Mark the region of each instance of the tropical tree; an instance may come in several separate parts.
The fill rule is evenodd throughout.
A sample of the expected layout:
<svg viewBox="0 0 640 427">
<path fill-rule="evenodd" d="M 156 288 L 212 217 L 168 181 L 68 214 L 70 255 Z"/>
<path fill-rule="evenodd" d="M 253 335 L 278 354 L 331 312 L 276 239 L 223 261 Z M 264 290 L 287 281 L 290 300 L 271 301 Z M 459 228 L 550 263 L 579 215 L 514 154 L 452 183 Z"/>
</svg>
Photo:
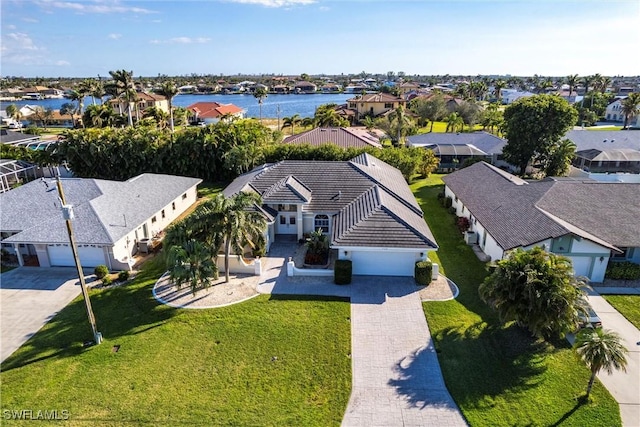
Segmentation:
<svg viewBox="0 0 640 427">
<path fill-rule="evenodd" d="M 316 110 L 314 116 L 315 125 L 321 127 L 338 127 L 349 126 L 348 120 L 339 114 L 336 109 L 337 105 L 332 103 L 320 105 Z"/>
<path fill-rule="evenodd" d="M 446 132 L 456 132 L 457 129 L 463 130 L 464 126 L 464 122 L 462 117 L 456 112 L 453 112 L 449 114 L 449 115 L 446 119 L 447 123 Z"/>
<path fill-rule="evenodd" d="M 622 100 L 622 112 L 625 118 L 623 128 L 626 129 L 628 125 L 629 121 L 632 116 L 640 114 L 640 93 L 630 93 L 626 98 Z"/>
<path fill-rule="evenodd" d="M 585 293 L 581 288 L 586 285 L 583 280 L 574 276 L 570 259 L 562 256 L 547 252 L 538 246 L 528 251 L 517 249 L 506 258 L 497 262 L 497 268 L 479 287 L 480 297 L 498 313 L 503 322 L 514 321 L 520 326 L 528 329 L 534 336 L 541 337 L 562 336 L 567 333 L 576 330 L 579 324 L 579 314 L 586 311 Z"/>
<path fill-rule="evenodd" d="M 92 98 L 92 105 L 96 105 L 95 94 L 97 91 L 98 83 L 96 80 L 86 79 L 79 83 L 77 91 L 84 97 L 91 96 Z M 82 111 L 79 112 L 82 114 Z"/>
<path fill-rule="evenodd" d="M 133 81 L 133 71 L 128 71 L 124 70 L 109 71 L 113 81 L 114 88 L 111 93 L 115 93 L 117 98 L 123 97 L 126 101 L 129 126 L 133 126 L 133 119 L 131 109 L 131 104 L 135 103 L 137 95 Z"/>
<path fill-rule="evenodd" d="M 431 123 L 430 132 L 432 132 L 434 123 L 436 121 L 442 120 L 447 113 L 446 102 L 442 94 L 438 93 L 428 98 L 418 97 L 413 99 L 410 104 L 411 111 L 417 115 L 420 119 L 430 121 Z"/>
<path fill-rule="evenodd" d="M 18 106 L 15 104 L 9 104 L 5 109 L 5 111 L 8 117 L 19 123 L 22 119 L 23 117 Z M 22 126 L 21 128 L 21 132 L 22 130 Z"/>
<path fill-rule="evenodd" d="M 507 87 L 507 82 L 502 79 L 499 79 L 494 82 L 493 87 L 494 85 L 494 94 L 498 103 L 502 103 L 502 99 L 501 94 L 503 89 Z"/>
<path fill-rule="evenodd" d="M 411 132 L 415 126 L 411 118 L 406 115 L 404 106 L 399 105 L 395 110 L 389 117 L 395 121 L 395 128 L 396 134 L 395 141 L 397 146 L 404 146 L 403 141 L 405 136 Z"/>
<path fill-rule="evenodd" d="M 573 94 L 576 87 L 579 82 L 579 78 L 578 74 L 571 74 L 573 75 L 569 75 L 565 78 L 565 82 L 569 85 L 569 93 L 570 97 Z"/>
<path fill-rule="evenodd" d="M 547 164 L 545 166 L 545 175 L 550 176 L 566 176 L 569 172 L 572 160 L 575 158 L 576 152 L 576 146 L 572 141 L 565 139 L 553 147 L 548 158 Z"/>
<path fill-rule="evenodd" d="M 63 115 L 69 115 L 71 118 L 73 127 L 75 127 L 75 116 L 78 111 L 78 110 L 75 104 L 68 102 L 70 103 L 65 103 L 61 105 L 60 110 L 60 114 Z"/>
<path fill-rule="evenodd" d="M 488 105 L 480 114 L 480 123 L 486 131 L 487 127 L 492 133 L 497 131 L 495 129 L 500 129 L 504 120 L 503 112 L 499 108 L 498 102 Z"/>
<path fill-rule="evenodd" d="M 585 396 L 588 399 L 597 374 L 603 369 L 609 374 L 612 374 L 614 370 L 620 370 L 626 372 L 628 350 L 621 342 L 621 337 L 615 332 L 598 328 L 583 328 L 577 335 L 574 344 L 574 348 L 579 357 L 586 363 L 591 372 Z"/>
<path fill-rule="evenodd" d="M 170 123 L 170 127 L 172 134 L 174 131 L 174 119 L 173 102 L 173 98 L 177 95 L 179 91 L 177 85 L 172 81 L 167 81 L 162 83 L 157 93 L 163 96 L 167 99 L 168 103 Z"/>
<path fill-rule="evenodd" d="M 584 105 L 584 98 L 588 95 L 589 91 L 594 80 L 594 76 L 586 76 L 582 78 L 582 83 L 584 87 L 584 94 L 580 105 Z"/>
<path fill-rule="evenodd" d="M 200 217 L 205 228 L 209 227 L 217 237 L 214 242 L 223 242 L 225 259 L 225 282 L 229 282 L 229 260 L 232 250 L 236 255 L 241 256 L 246 245 L 254 249 L 262 243 L 264 238 L 263 234 L 267 226 L 265 217 L 261 213 L 254 209 L 254 206 L 261 206 L 262 200 L 258 194 L 241 192 L 228 198 L 221 194 L 216 197 L 204 203 L 198 208 L 201 212 Z"/>
<path fill-rule="evenodd" d="M 366 115 L 362 120 L 361 118 L 361 123 L 367 130 L 371 130 L 375 128 L 375 121 L 370 115 Z"/>
<path fill-rule="evenodd" d="M 169 116 L 165 111 L 157 107 L 153 106 L 153 107 L 146 108 L 143 112 L 143 120 L 147 119 L 152 122 L 157 126 L 161 129 L 165 129 L 166 127 Z"/>
<path fill-rule="evenodd" d="M 543 94 L 519 99 L 507 107 L 504 112 L 503 132 L 508 141 L 503 150 L 503 154 L 506 161 L 518 167 L 521 175 L 525 175 L 527 166 L 534 160 L 545 162 L 550 154 L 552 149 L 566 133 L 575 124 L 578 117 L 577 111 L 565 100 L 559 96 Z"/>
<path fill-rule="evenodd" d="M 87 126 L 97 128 L 107 127 L 116 124 L 115 112 L 110 104 L 103 104 L 99 105 L 89 105 L 82 116 L 83 127 Z"/>
<path fill-rule="evenodd" d="M 203 243 L 194 239 L 190 239 L 180 245 L 170 246 L 167 257 L 167 267 L 170 273 L 170 280 L 179 288 L 186 284 L 190 286 L 191 290 L 194 294 L 201 289 L 205 289 L 211 286 L 211 279 L 218 279 L 218 271 L 216 263 L 213 260 L 213 256 L 209 247 Z"/>
<path fill-rule="evenodd" d="M 253 96 L 258 100 L 259 108 L 259 112 L 260 122 L 262 122 L 262 106 L 265 98 L 266 99 L 268 95 L 267 89 L 261 86 L 254 91 Z"/>
<path fill-rule="evenodd" d="M 291 128 L 291 135 L 293 135 L 295 131 L 295 126 L 301 123 L 302 120 L 298 114 L 294 114 L 293 116 L 283 118 L 283 122 L 282 129 L 289 127 Z"/>
</svg>

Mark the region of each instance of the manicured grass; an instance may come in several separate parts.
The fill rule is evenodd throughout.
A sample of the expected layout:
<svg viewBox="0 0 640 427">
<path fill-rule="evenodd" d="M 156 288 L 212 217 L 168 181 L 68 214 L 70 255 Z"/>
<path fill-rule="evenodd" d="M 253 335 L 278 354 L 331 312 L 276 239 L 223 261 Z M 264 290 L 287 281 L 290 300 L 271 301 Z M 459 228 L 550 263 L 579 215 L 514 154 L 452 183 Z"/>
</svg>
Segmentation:
<svg viewBox="0 0 640 427">
<path fill-rule="evenodd" d="M 585 128 L 586 130 L 593 131 L 605 131 L 622 130 L 623 128 L 623 126 L 619 126 L 611 125 L 612 126 L 593 127 L 589 127 Z"/>
<path fill-rule="evenodd" d="M 411 187 L 425 213 L 425 217 L 439 245 L 439 249 L 431 258 L 440 264 L 443 272 L 459 286 L 460 294 L 456 300 L 445 302 L 425 302 L 423 306 L 433 336 L 448 389 L 472 426 L 573 426 L 600 425 L 615 426 L 621 424 L 618 405 L 602 385 L 596 381 L 590 403 L 582 404 L 580 398 L 584 393 L 589 379 L 589 371 L 576 357 L 565 339 L 550 343 L 532 339 L 526 331 L 512 324 L 501 325 L 496 316 L 479 298 L 477 288 L 486 275 L 486 268 L 464 242 L 454 223 L 454 217 L 439 205 L 436 196 L 442 189 L 442 175 L 433 175 L 429 178 L 414 182 Z"/>
<path fill-rule="evenodd" d="M 229 183 L 227 182 L 202 182 L 198 187 L 198 198 L 202 198 L 205 197 L 210 198 L 214 197 L 224 189 Z"/>
<path fill-rule="evenodd" d="M 106 339 L 101 345 L 83 348 L 81 342 L 91 336 L 82 300 L 77 298 L 3 364 L 1 378 L 2 409 L 68 410 L 70 414 L 68 425 L 246 425 L 340 425 L 351 389 L 349 303 L 333 299 L 257 297 L 247 302 L 219 309 L 193 310 L 174 309 L 159 304 L 152 298 L 151 287 L 163 269 L 152 264 L 144 270 L 130 286 L 90 292 L 99 329 Z M 12 424 L 4 419 L 3 426 Z"/>
<path fill-rule="evenodd" d="M 637 328 L 640 329 L 640 295 L 603 295 L 604 298 L 619 312 Z"/>
<path fill-rule="evenodd" d="M 446 122 L 434 122 L 434 124 L 432 132 L 437 133 L 445 133 L 448 123 Z M 420 128 L 417 133 L 419 134 L 426 133 L 430 132 L 431 128 L 431 122 L 425 127 Z M 478 131 L 482 130 L 482 125 L 475 125 L 473 128 L 474 131 Z M 465 125 L 464 132 L 470 132 L 469 127 Z"/>
</svg>

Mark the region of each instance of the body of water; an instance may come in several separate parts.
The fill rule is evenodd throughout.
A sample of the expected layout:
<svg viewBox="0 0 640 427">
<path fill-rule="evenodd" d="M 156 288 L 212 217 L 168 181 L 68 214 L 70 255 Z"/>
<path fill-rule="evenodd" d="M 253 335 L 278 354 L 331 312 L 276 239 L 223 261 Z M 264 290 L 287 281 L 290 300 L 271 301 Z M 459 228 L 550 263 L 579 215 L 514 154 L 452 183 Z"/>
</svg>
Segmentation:
<svg viewBox="0 0 640 427">
<path fill-rule="evenodd" d="M 297 114 L 301 117 L 312 117 L 318 106 L 329 103 L 344 104 L 347 99 L 353 98 L 355 94 L 327 94 L 299 95 L 289 94 L 285 95 L 271 94 L 263 100 L 262 111 L 262 117 L 266 118 L 287 117 Z M 174 96 L 173 106 L 186 107 L 197 102 L 218 102 L 222 104 L 233 104 L 246 110 L 247 117 L 259 118 L 260 114 L 258 100 L 251 94 L 215 95 L 194 95 L 186 94 Z M 0 108 L 4 111 L 7 105 L 14 104 L 18 106 L 31 105 L 36 105 L 56 110 L 60 109 L 61 105 L 71 101 L 67 99 L 48 99 L 36 101 L 37 100 L 4 101 L 0 104 Z M 85 107 L 92 104 L 92 97 L 87 97 L 84 103 Z"/>
</svg>

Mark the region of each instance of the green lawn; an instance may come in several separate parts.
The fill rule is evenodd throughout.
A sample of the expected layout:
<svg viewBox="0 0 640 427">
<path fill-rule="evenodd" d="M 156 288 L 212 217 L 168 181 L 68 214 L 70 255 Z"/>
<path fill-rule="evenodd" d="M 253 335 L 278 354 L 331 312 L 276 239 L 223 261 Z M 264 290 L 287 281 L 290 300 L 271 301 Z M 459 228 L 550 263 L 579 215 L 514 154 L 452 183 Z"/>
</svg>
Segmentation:
<svg viewBox="0 0 640 427">
<path fill-rule="evenodd" d="M 593 127 L 589 127 L 585 128 L 585 130 L 594 131 L 605 131 L 622 130 L 623 128 L 623 126 L 619 126 L 611 125 L 612 126 Z"/>
<path fill-rule="evenodd" d="M 603 295 L 604 298 L 619 312 L 637 328 L 640 329 L 640 295 Z"/>
<path fill-rule="evenodd" d="M 459 286 L 460 294 L 456 300 L 445 302 L 426 302 L 423 306 L 436 347 L 447 386 L 469 422 L 473 426 L 576 426 L 597 425 L 616 426 L 621 424 L 618 405 L 602 385 L 596 381 L 590 403 L 580 405 L 579 397 L 583 395 L 589 379 L 589 371 L 575 356 L 566 340 L 559 340 L 552 344 L 532 339 L 528 333 L 512 324 L 501 325 L 495 315 L 478 297 L 477 287 L 486 275 L 485 265 L 477 259 L 454 225 L 454 217 L 438 204 L 436 196 L 442 189 L 441 175 L 433 175 L 427 179 L 414 182 L 411 186 L 425 213 L 426 219 L 439 245 L 439 250 L 431 256 L 441 267 L 445 274 Z"/>
<path fill-rule="evenodd" d="M 247 302 L 219 309 L 185 310 L 159 305 L 152 297 L 151 288 L 162 269 L 151 264 L 130 286 L 90 292 L 99 329 L 106 340 L 99 346 L 83 348 L 81 344 L 90 334 L 82 300 L 76 299 L 2 365 L 1 380 L 2 409 L 69 410 L 69 425 L 272 425 L 277 426 L 292 425 L 340 425 L 351 390 L 349 303 L 328 299 L 257 297 Z M 113 351 L 114 345 L 121 345 L 118 352 Z M 4 419 L 3 426 L 12 424 Z"/>
<path fill-rule="evenodd" d="M 206 197 L 210 198 L 214 197 L 224 189 L 229 183 L 227 182 L 202 182 L 198 187 L 198 198 Z"/>
</svg>

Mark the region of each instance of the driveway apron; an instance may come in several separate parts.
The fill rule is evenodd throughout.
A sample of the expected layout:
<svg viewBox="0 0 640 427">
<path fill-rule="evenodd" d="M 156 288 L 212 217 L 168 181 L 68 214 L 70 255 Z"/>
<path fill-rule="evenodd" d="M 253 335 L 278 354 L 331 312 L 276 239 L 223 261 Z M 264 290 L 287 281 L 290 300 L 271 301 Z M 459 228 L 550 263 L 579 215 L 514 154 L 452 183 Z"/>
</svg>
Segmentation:
<svg viewBox="0 0 640 427">
<path fill-rule="evenodd" d="M 0 361 L 3 361 L 22 345 L 71 301 L 80 294 L 80 287 L 76 270 L 72 268 L 57 268 L 21 267 L 2 274 L 0 278 L 0 326 L 1 344 Z"/>
<path fill-rule="evenodd" d="M 351 287 L 352 371 L 353 379 L 352 392 L 342 426 L 463 426 L 467 425 L 459 409 L 451 397 L 444 383 L 438 360 L 415 284 L 406 278 L 355 276 Z"/>
</svg>

